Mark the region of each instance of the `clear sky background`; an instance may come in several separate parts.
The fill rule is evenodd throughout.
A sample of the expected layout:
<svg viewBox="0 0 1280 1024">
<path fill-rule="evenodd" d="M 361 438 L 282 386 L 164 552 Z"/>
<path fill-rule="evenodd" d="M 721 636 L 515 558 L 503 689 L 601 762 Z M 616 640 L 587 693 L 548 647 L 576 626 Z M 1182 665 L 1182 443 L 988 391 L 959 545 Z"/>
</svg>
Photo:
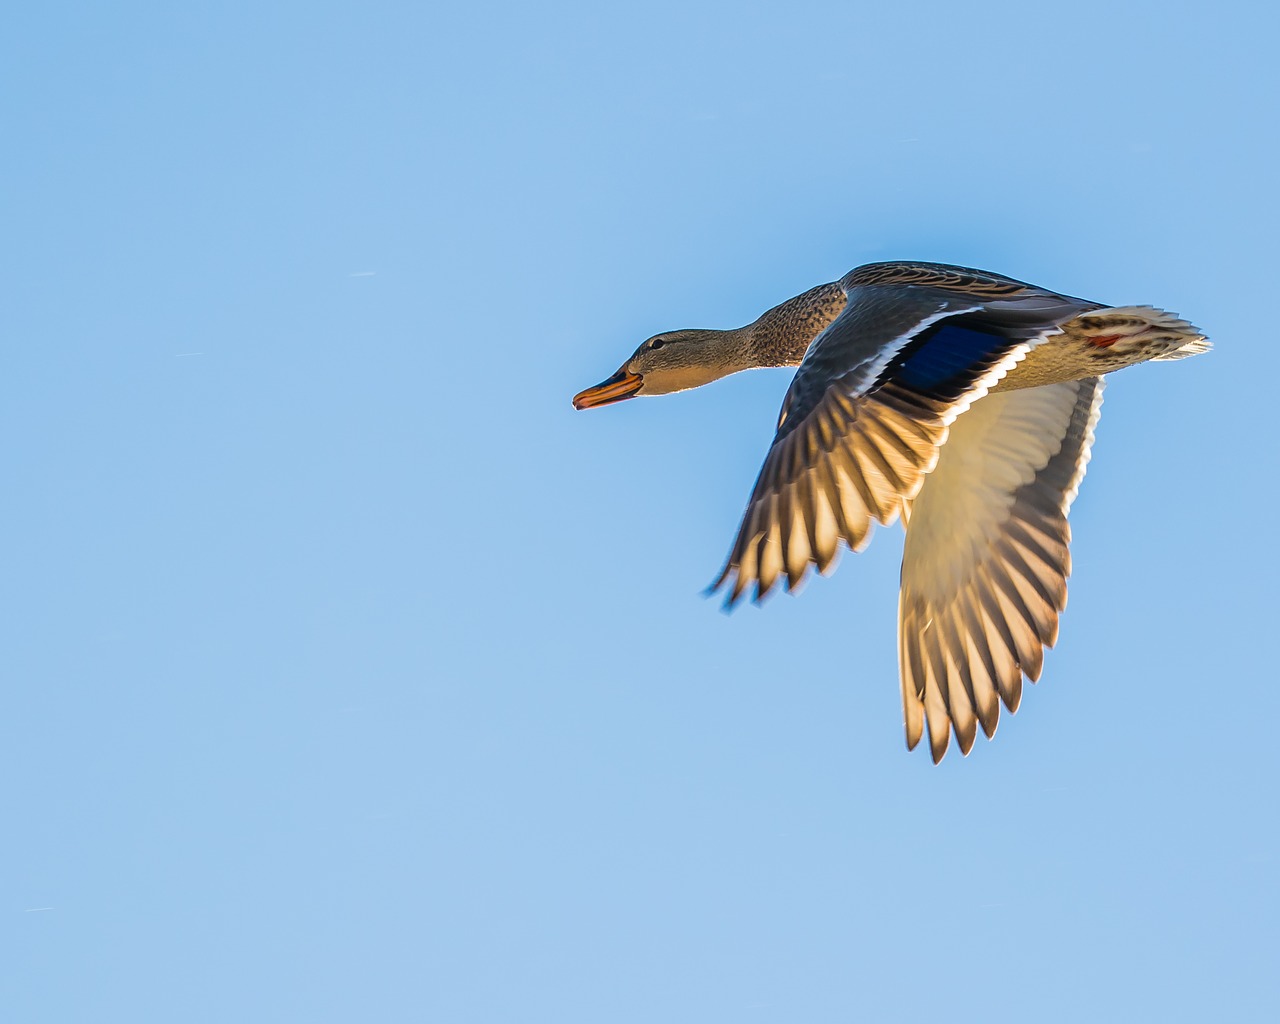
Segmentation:
<svg viewBox="0 0 1280 1024">
<path fill-rule="evenodd" d="M 1267 4 L 658 3 L 640 4 L 26 4 L 9 12 L 0 46 L 3 158 L 0 330 L 0 667 L 0 1017 L 6 1021 L 844 1022 L 854 1020 L 1274 1020 L 1280 1015 L 1277 778 L 1275 320 L 1280 19 Z M 1073 512 L 1075 572 L 1058 648 L 995 741 L 937 767 L 903 748 L 894 639 L 899 529 L 800 595 L 726 616 L 698 593 L 719 567 L 770 437 L 789 371 L 747 373 L 697 392 L 575 414 L 569 397 L 611 373 L 645 336 L 685 326 L 729 327 L 861 263 L 897 257 L 974 265 L 1109 303 L 1157 303 L 1198 323 L 1218 346 L 1211 356 L 1129 370 L 1112 379 L 1089 474 Z"/>
</svg>

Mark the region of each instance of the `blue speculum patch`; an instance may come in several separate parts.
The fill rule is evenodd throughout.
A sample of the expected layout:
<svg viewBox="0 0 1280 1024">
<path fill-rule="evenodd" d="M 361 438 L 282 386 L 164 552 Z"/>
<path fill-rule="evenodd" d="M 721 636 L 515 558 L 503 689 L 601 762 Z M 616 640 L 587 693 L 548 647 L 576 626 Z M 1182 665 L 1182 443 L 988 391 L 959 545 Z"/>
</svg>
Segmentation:
<svg viewBox="0 0 1280 1024">
<path fill-rule="evenodd" d="M 953 324 L 944 324 L 927 332 L 893 374 L 898 381 L 916 390 L 927 391 L 966 376 L 969 372 L 989 364 L 991 359 L 1009 346 L 1009 338 Z"/>
</svg>

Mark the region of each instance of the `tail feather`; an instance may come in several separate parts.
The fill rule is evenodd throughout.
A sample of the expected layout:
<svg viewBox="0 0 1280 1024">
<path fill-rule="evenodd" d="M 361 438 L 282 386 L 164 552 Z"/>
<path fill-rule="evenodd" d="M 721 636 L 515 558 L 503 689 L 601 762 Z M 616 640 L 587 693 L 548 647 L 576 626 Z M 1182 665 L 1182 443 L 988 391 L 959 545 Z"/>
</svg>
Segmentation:
<svg viewBox="0 0 1280 1024">
<path fill-rule="evenodd" d="M 1116 337 L 1129 337 L 1147 347 L 1155 345 L 1162 349 L 1159 353 L 1148 357 L 1153 360 L 1175 360 L 1209 351 L 1212 347 L 1202 332 L 1192 324 L 1169 312 L 1150 306 L 1126 306 L 1105 308 L 1082 314 L 1077 320 L 1080 324 L 1116 332 Z"/>
</svg>

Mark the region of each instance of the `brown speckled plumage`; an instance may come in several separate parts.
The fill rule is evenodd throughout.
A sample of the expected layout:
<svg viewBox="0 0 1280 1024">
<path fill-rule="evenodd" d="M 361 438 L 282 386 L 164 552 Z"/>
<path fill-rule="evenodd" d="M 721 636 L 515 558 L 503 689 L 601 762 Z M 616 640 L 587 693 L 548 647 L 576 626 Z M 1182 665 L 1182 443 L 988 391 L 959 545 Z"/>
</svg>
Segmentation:
<svg viewBox="0 0 1280 1024">
<path fill-rule="evenodd" d="M 751 326 L 750 347 L 755 363 L 761 367 L 795 366 L 799 363 L 812 340 L 832 323 L 845 307 L 847 299 L 844 289 L 836 282 L 815 287 L 767 311 Z"/>
</svg>

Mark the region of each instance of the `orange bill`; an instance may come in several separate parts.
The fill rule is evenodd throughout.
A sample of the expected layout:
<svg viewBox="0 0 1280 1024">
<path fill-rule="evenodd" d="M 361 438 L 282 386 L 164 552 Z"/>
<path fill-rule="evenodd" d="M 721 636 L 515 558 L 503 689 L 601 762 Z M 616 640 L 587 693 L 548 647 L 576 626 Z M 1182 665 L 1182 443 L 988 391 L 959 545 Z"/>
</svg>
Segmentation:
<svg viewBox="0 0 1280 1024">
<path fill-rule="evenodd" d="M 602 383 L 581 392 L 574 397 L 573 402 L 575 409 L 586 409 L 613 403 L 636 396 L 643 382 L 643 377 L 639 374 L 629 372 L 624 368 Z"/>
</svg>

